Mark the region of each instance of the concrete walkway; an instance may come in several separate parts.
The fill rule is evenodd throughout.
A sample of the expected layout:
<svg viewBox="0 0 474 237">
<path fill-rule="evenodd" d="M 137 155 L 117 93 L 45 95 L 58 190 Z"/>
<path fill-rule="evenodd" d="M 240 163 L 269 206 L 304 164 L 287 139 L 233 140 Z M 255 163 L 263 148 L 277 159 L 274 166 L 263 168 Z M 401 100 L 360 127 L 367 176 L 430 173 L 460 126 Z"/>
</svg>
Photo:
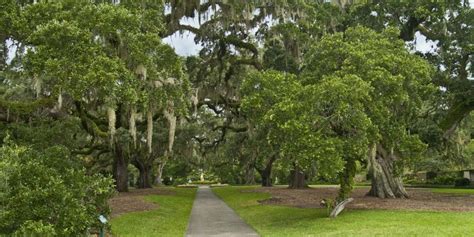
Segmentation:
<svg viewBox="0 0 474 237">
<path fill-rule="evenodd" d="M 200 186 L 197 192 L 196 198 L 194 202 L 186 236 L 190 237 L 203 236 L 258 236 L 258 234 L 248 225 L 226 204 L 214 194 L 209 186 Z"/>
</svg>

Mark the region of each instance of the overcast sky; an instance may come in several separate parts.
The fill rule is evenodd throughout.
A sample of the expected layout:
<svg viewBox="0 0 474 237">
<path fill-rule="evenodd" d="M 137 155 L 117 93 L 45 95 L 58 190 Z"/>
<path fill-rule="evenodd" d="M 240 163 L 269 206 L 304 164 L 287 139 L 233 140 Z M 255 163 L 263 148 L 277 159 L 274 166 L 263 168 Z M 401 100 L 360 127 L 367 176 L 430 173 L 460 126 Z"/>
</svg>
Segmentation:
<svg viewBox="0 0 474 237">
<path fill-rule="evenodd" d="M 174 34 L 162 40 L 166 43 L 172 46 L 176 50 L 177 54 L 184 56 L 197 55 L 201 47 L 194 42 L 194 34 L 186 31 L 183 35 L 180 35 L 178 31 Z M 413 42 L 416 50 L 424 53 L 429 52 L 435 50 L 436 42 L 431 41 L 427 41 L 425 36 L 417 32 L 415 42 Z M 199 23 L 197 18 L 188 18 L 181 20 L 181 24 L 192 25 L 190 26 L 199 27 Z M 474 7 L 474 0 L 469 0 L 471 7 Z"/>
<path fill-rule="evenodd" d="M 184 56 L 197 55 L 199 51 L 202 47 L 194 42 L 194 34 L 190 32 L 186 31 L 182 35 L 178 32 L 168 37 L 163 39 L 164 42 L 172 46 L 176 51 L 178 55 Z M 435 50 L 436 42 L 426 40 L 426 37 L 417 32 L 415 42 L 413 42 L 416 50 L 424 53 Z M 186 18 L 181 20 L 181 24 L 192 25 L 190 26 L 199 27 L 199 22 L 196 16 L 195 18 Z M 9 60 L 13 57 L 15 49 L 10 48 L 9 55 Z M 474 7 L 474 0 L 469 0 L 471 7 Z M 12 42 L 6 42 L 10 46 Z"/>
<path fill-rule="evenodd" d="M 178 32 L 167 38 L 163 39 L 164 42 L 172 46 L 179 55 L 184 56 L 197 55 L 199 51 L 202 47 L 194 42 L 194 34 L 186 31 L 182 36 Z M 434 51 L 436 46 L 436 42 L 429 40 L 423 35 L 418 32 L 415 33 L 416 39 L 414 40 L 415 50 L 425 53 Z"/>
</svg>

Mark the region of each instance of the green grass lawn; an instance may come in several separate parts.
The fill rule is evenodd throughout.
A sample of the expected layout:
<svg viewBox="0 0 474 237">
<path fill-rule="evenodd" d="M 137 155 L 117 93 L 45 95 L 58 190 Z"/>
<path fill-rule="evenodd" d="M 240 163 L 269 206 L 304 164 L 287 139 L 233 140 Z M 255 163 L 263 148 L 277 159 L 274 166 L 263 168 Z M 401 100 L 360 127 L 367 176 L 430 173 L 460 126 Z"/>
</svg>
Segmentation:
<svg viewBox="0 0 474 237">
<path fill-rule="evenodd" d="M 157 203 L 159 207 L 155 210 L 142 212 L 136 212 L 124 214 L 116 218 L 112 219 L 111 223 L 112 227 L 112 233 L 116 236 L 122 237 L 127 236 L 184 236 L 186 231 L 190 214 L 196 191 L 196 188 L 187 188 L 185 189 L 175 188 L 176 195 L 152 195 L 144 197 L 146 200 L 152 202 Z"/>
<path fill-rule="evenodd" d="M 226 187 L 222 188 L 213 188 L 214 192 L 233 208 L 242 218 L 263 236 L 472 236 L 474 232 L 474 212 L 443 212 L 409 211 L 363 210 L 347 210 L 335 219 L 326 218 L 326 209 L 308 209 L 266 205 L 261 205 L 256 201 L 269 198 L 270 194 L 262 193 L 241 193 L 242 190 L 248 190 L 255 187 Z"/>
<path fill-rule="evenodd" d="M 431 192 L 442 193 L 459 194 L 474 195 L 474 189 L 470 189 L 454 188 L 433 188 L 429 190 L 433 191 Z"/>
</svg>

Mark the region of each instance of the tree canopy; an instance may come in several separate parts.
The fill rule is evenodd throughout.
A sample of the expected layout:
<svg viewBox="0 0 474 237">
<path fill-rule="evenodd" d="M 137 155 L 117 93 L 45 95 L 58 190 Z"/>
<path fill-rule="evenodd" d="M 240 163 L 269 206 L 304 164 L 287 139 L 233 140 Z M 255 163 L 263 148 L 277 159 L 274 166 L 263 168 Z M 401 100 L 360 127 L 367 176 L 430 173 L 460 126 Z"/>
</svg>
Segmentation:
<svg viewBox="0 0 474 237">
<path fill-rule="evenodd" d="M 3 141 L 0 156 L 0 178 L 7 180 L 0 188 L 2 234 L 24 234 L 36 228 L 59 235 L 74 235 L 94 226 L 93 215 L 108 214 L 106 201 L 114 189 L 125 193 L 130 187 L 145 188 L 165 184 L 180 184 L 203 179 L 240 184 L 288 184 L 290 188 L 303 188 L 313 182 L 338 183 L 340 187 L 337 203 L 349 198 L 357 175 L 367 176 L 372 188 L 368 194 L 382 198 L 408 198 L 402 178 L 418 171 L 456 170 L 473 167 L 472 119 L 473 99 L 473 10 L 467 1 L 431 2 L 414 2 L 278 0 L 230 1 L 225 0 L 193 1 L 74 1 L 16 1 L 0 0 L 0 137 Z M 201 47 L 198 55 L 180 56 L 163 39 L 172 36 L 191 37 Z M 50 196 L 51 202 L 44 202 L 28 216 L 21 216 L 22 204 Z M 45 212 L 49 206 L 55 210 L 61 205 L 66 206 L 59 222 Z M 75 212 L 79 216 L 73 226 L 66 225 Z M 420 40 L 431 46 L 430 50 L 419 50 Z M 20 196 L 22 191 L 32 196 Z M 37 186 L 44 191 L 33 191 Z"/>
</svg>

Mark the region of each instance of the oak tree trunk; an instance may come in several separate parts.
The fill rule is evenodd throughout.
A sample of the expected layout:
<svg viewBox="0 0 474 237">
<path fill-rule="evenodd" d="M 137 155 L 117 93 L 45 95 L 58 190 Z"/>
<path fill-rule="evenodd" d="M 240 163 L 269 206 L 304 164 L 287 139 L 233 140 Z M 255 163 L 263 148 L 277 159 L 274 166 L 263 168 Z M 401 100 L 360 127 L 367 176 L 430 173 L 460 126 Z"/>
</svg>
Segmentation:
<svg viewBox="0 0 474 237">
<path fill-rule="evenodd" d="M 114 178 L 117 191 L 122 192 L 128 192 L 128 163 L 124 153 L 121 148 L 120 145 L 116 144 L 114 151 L 113 173 L 113 178 Z"/>
<path fill-rule="evenodd" d="M 255 184 L 255 173 L 252 167 L 246 167 L 245 172 L 244 182 L 246 185 L 250 185 Z"/>
<path fill-rule="evenodd" d="M 261 182 L 261 186 L 264 187 L 270 187 L 272 186 L 271 173 L 271 167 L 269 170 L 265 169 L 260 174 L 262 179 Z"/>
<path fill-rule="evenodd" d="M 157 175 L 155 181 L 155 185 L 163 185 L 162 178 L 164 166 L 165 166 L 166 162 L 161 162 L 158 166 L 158 167 Z"/>
<path fill-rule="evenodd" d="M 394 163 L 397 158 L 393 152 L 389 152 L 384 149 L 380 144 L 372 146 L 369 158 L 369 174 L 371 177 L 371 183 L 372 181 L 371 189 L 367 195 L 382 198 L 407 198 L 409 197 L 403 185 L 401 177 L 396 175 L 394 168 Z"/>
<path fill-rule="evenodd" d="M 293 189 L 301 189 L 306 188 L 308 187 L 306 183 L 306 178 L 304 173 L 299 167 L 295 166 L 294 165 L 294 169 L 290 171 L 290 173 L 288 177 L 288 188 Z"/>
<path fill-rule="evenodd" d="M 354 179 L 356 172 L 356 163 L 355 159 L 352 159 L 348 157 L 346 157 L 346 162 L 344 166 L 343 172 L 340 174 L 339 179 L 340 187 L 337 200 L 339 202 L 341 202 L 349 198 L 351 192 L 352 192 L 354 184 Z M 343 206 L 342 209 L 344 208 Z"/>
<path fill-rule="evenodd" d="M 151 174 L 152 176 L 151 168 L 152 168 L 151 164 L 148 164 L 139 160 L 136 158 L 133 163 L 134 166 L 138 169 L 139 173 L 139 175 L 136 183 L 136 187 L 140 189 L 151 188 L 152 188 L 152 179 Z"/>
<path fill-rule="evenodd" d="M 256 169 L 259 173 L 260 174 L 262 179 L 261 182 L 262 187 L 270 187 L 272 186 L 271 173 L 273 164 L 276 159 L 277 156 L 275 155 L 270 158 L 270 159 L 267 163 L 264 169 L 260 169 L 256 168 Z"/>
</svg>

